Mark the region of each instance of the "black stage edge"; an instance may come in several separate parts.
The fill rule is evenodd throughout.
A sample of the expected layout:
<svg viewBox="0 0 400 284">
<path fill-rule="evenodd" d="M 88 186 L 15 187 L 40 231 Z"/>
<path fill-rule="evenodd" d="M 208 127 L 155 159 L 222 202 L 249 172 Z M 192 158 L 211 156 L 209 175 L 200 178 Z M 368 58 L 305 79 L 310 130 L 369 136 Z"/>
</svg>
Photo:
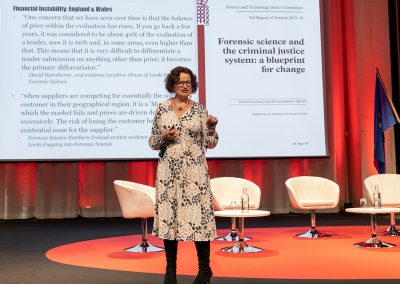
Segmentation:
<svg viewBox="0 0 400 284">
<path fill-rule="evenodd" d="M 122 218 L 74 218 L 76 219 L 40 220 L 35 219 L 25 220 L 0 221 L 0 284 L 41 284 L 45 283 L 58 284 L 71 284 L 75 283 L 96 284 L 109 284 L 131 283 L 144 284 L 163 283 L 163 275 L 106 270 L 73 266 L 56 263 L 49 260 L 45 257 L 45 252 L 50 249 L 65 244 L 86 240 L 135 234 L 140 234 L 141 220 L 137 219 L 131 220 L 126 220 Z M 374 284 L 378 283 L 389 284 L 399 283 L 400 280 L 297 280 L 213 278 L 211 284 L 257 284 L 261 283 L 294 284 L 304 283 L 309 284 L 341 284 L 345 283 L 358 284 Z M 309 226 L 309 216 L 304 214 L 287 214 L 283 215 L 272 215 L 267 218 L 253 218 L 246 223 L 246 227 L 276 227 Z M 327 226 L 331 225 L 340 226 L 362 225 L 369 226 L 369 219 L 364 216 L 356 214 L 337 213 L 339 214 L 318 214 L 317 219 L 319 226 Z M 228 229 L 230 225 L 228 218 L 220 218 L 217 223 L 219 229 Z M 178 284 L 190 283 L 194 280 L 194 276 L 178 276 Z M 388 223 L 388 216 L 380 216 L 378 222 Z"/>
</svg>

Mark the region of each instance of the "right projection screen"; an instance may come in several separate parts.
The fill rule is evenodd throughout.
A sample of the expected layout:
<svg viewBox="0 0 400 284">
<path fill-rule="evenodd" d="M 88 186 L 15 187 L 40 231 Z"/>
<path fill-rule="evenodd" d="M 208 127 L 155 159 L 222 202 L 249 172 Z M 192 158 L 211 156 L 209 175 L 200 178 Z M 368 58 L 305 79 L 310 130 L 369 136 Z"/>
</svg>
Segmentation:
<svg viewBox="0 0 400 284">
<path fill-rule="evenodd" d="M 218 147 L 209 152 L 209 157 L 320 157 L 327 156 L 324 105 L 323 62 L 322 52 L 320 0 L 291 0 L 249 1 L 213 0 L 207 2 L 204 19 L 205 87 L 205 102 L 210 113 L 219 117 L 218 129 L 220 140 Z"/>
</svg>

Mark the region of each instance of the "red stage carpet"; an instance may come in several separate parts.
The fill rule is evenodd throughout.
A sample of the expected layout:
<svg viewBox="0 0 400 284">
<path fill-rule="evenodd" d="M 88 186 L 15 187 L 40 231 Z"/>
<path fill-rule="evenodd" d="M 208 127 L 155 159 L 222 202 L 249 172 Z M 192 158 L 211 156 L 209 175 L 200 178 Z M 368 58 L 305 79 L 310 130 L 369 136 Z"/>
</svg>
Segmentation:
<svg viewBox="0 0 400 284">
<path fill-rule="evenodd" d="M 215 277 L 298 279 L 400 279 L 399 259 L 400 255 L 400 237 L 380 237 L 380 239 L 398 245 L 393 248 L 372 249 L 358 248 L 352 245 L 357 242 L 364 241 L 370 237 L 370 227 L 364 226 L 332 226 L 317 228 L 323 232 L 335 235 L 329 239 L 295 239 L 294 235 L 308 230 L 308 228 L 251 228 L 246 230 L 246 234 L 254 238 L 247 243 L 262 248 L 264 252 L 249 254 L 237 254 L 223 253 L 218 250 L 231 244 L 227 242 L 214 241 L 211 245 L 211 263 Z M 163 252 L 144 254 L 127 253 L 122 250 L 139 242 L 141 236 L 135 235 L 85 241 L 69 244 L 51 249 L 45 254 L 49 259 L 61 263 L 79 266 L 106 269 L 163 274 L 165 269 L 165 258 Z M 178 252 L 178 274 L 185 275 L 197 275 L 197 261 L 194 244 L 190 242 L 180 242 Z M 149 241 L 155 245 L 162 245 L 161 241 L 149 235 Z M 219 235 L 227 234 L 228 230 L 220 230 Z"/>
</svg>

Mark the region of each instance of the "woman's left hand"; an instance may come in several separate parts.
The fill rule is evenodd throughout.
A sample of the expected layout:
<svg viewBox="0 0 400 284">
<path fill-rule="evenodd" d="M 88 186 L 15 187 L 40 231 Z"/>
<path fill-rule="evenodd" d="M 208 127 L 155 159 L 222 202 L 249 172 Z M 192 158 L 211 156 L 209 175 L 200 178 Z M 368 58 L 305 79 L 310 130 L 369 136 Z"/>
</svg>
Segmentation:
<svg viewBox="0 0 400 284">
<path fill-rule="evenodd" d="M 218 121 L 217 117 L 210 115 L 209 114 L 207 121 L 207 127 L 211 130 L 215 129 L 216 125 L 217 125 Z"/>
</svg>

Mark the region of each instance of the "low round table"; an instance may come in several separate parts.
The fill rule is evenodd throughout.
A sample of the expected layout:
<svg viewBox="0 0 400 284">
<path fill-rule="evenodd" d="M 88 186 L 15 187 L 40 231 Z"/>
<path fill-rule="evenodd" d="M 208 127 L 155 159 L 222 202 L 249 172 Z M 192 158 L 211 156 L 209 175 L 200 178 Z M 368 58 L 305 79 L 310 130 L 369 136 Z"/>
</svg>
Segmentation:
<svg viewBox="0 0 400 284">
<path fill-rule="evenodd" d="M 393 247 L 397 245 L 389 243 L 384 242 L 378 239 L 377 234 L 377 226 L 376 215 L 379 214 L 397 213 L 400 212 L 400 208 L 387 208 L 383 207 L 379 208 L 369 207 L 359 207 L 357 208 L 348 208 L 344 211 L 351 213 L 370 214 L 371 218 L 371 232 L 372 230 L 371 238 L 363 242 L 355 243 L 357 244 L 353 244 L 358 247 L 375 248 L 380 248 Z"/>
<path fill-rule="evenodd" d="M 249 210 L 249 212 L 245 213 L 240 210 L 222 210 L 218 211 L 215 211 L 215 216 L 222 217 L 228 217 L 233 218 L 231 217 L 239 218 L 239 239 L 235 245 L 227 247 L 221 249 L 222 252 L 237 253 L 253 253 L 262 251 L 262 249 L 248 245 L 245 241 L 244 230 L 245 232 L 244 225 L 244 219 L 250 217 L 262 217 L 271 215 L 269 211 L 261 210 Z"/>
</svg>

